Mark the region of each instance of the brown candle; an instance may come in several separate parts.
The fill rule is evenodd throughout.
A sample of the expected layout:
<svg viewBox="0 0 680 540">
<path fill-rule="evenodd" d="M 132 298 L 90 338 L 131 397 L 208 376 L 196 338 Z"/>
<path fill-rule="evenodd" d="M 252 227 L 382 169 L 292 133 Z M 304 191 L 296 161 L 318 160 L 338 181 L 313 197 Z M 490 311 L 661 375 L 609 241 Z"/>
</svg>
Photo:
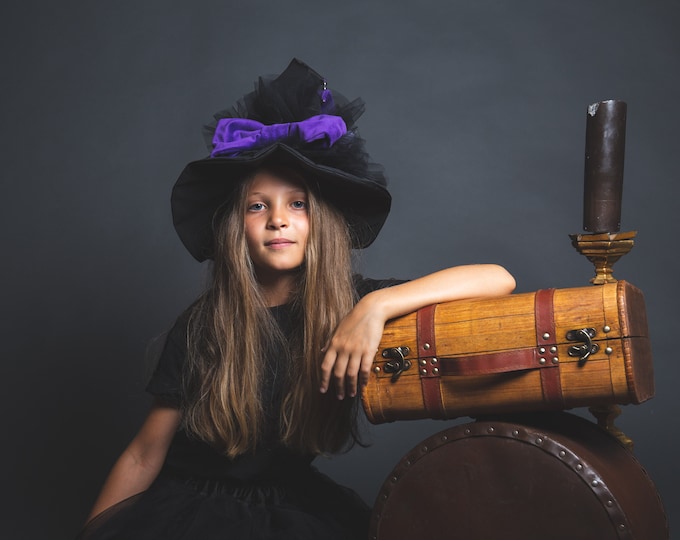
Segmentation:
<svg viewBox="0 0 680 540">
<path fill-rule="evenodd" d="M 620 230 L 625 143 L 625 132 L 627 105 L 624 101 L 609 100 L 591 104 L 588 108 L 587 117 L 584 184 L 584 205 L 583 230 L 595 233 L 616 232 Z"/>
</svg>

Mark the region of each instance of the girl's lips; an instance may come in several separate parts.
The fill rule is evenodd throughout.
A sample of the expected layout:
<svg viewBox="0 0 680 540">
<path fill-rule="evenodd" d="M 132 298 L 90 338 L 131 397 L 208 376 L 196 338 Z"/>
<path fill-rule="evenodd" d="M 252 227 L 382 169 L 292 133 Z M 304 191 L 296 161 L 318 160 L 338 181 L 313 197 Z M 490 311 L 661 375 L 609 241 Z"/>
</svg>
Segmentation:
<svg viewBox="0 0 680 540">
<path fill-rule="evenodd" d="M 276 248 L 279 247 L 285 247 L 293 244 L 295 243 L 291 240 L 283 238 L 278 238 L 270 241 L 266 242 L 265 241 L 265 246 L 270 247 Z"/>
</svg>

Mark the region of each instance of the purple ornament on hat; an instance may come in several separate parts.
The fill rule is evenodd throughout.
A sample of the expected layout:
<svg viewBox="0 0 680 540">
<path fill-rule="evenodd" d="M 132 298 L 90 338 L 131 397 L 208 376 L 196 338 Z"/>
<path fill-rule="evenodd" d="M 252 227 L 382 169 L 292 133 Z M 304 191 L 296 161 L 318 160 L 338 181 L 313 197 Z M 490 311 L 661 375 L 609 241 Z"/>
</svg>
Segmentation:
<svg viewBox="0 0 680 540">
<path fill-rule="evenodd" d="M 332 92 L 327 88 L 327 82 L 325 78 L 323 81 L 323 86 L 322 90 L 320 94 L 321 104 L 321 110 L 324 114 L 328 113 L 334 109 L 334 104 Z"/>
</svg>

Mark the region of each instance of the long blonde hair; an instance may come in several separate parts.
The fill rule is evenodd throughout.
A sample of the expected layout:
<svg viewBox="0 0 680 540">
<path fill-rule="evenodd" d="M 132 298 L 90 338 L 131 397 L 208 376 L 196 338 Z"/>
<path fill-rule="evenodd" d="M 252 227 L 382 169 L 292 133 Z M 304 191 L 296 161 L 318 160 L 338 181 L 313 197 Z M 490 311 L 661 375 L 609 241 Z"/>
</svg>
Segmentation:
<svg viewBox="0 0 680 540">
<path fill-rule="evenodd" d="M 284 445 L 302 452 L 315 454 L 337 452 L 357 441 L 356 420 L 357 399 L 338 400 L 330 393 L 324 395 L 319 392 L 322 350 L 340 321 L 351 309 L 356 301 L 351 272 L 351 243 L 346 221 L 338 211 L 319 197 L 307 184 L 310 229 L 305 250 L 305 261 L 298 273 L 291 301 L 293 330 L 289 340 L 284 337 L 263 299 L 248 252 L 244 231 L 247 191 L 252 177 L 241 183 L 230 207 L 226 210 L 216 229 L 216 242 L 211 285 L 193 306 L 188 329 L 188 368 L 184 376 L 185 401 L 182 412 L 185 427 L 197 437 L 210 443 L 230 457 L 254 450 L 261 441 L 264 433 L 265 415 L 261 399 L 266 365 L 262 359 L 274 351 L 283 357 L 277 363 L 283 370 L 284 383 L 278 425 L 280 439 Z M 268 169 L 281 177 L 298 179 L 299 175 L 287 169 Z"/>
</svg>

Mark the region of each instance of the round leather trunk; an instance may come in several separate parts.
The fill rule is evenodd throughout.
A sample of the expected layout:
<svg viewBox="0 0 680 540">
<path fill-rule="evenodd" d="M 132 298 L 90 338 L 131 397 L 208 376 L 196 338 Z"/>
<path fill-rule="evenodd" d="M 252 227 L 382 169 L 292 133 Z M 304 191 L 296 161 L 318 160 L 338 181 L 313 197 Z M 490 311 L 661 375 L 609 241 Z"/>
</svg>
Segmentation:
<svg viewBox="0 0 680 540">
<path fill-rule="evenodd" d="M 659 540 L 668 538 L 668 524 L 662 504 L 653 483 L 631 452 L 610 435 L 592 422 L 568 413 L 546 413 L 480 420 L 444 430 L 424 440 L 403 457 L 384 482 L 374 507 L 369 538 L 376 540 L 501 539 L 602 540 Z"/>
</svg>

